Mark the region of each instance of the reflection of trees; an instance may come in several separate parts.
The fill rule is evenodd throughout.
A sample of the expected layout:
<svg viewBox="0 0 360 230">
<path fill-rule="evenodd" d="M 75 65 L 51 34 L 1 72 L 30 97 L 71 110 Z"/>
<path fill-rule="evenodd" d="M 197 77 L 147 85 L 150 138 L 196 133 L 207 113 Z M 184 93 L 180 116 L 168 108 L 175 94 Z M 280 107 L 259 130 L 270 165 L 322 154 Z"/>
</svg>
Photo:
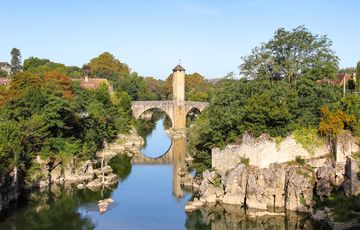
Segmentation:
<svg viewBox="0 0 360 230">
<path fill-rule="evenodd" d="M 131 172 L 132 167 L 131 162 L 131 158 L 124 154 L 120 154 L 112 158 L 109 162 L 109 164 L 113 170 L 113 172 L 119 176 L 119 178 L 123 180 L 126 179 Z"/>
<path fill-rule="evenodd" d="M 52 188 L 52 191 L 41 192 L 31 194 L 29 199 L 26 205 L 26 209 L 22 209 L 11 216 L 12 221 L 9 221 L 4 223 L 0 223 L 0 229 L 26 229 L 33 230 L 51 229 L 60 230 L 83 229 L 95 229 L 95 224 L 91 222 L 91 219 L 85 216 L 80 215 L 78 211 L 80 206 L 91 207 L 91 210 L 97 210 L 97 202 L 104 197 L 110 197 L 111 193 L 109 189 L 104 191 L 104 193 L 87 190 L 76 190 L 68 188 Z"/>
<path fill-rule="evenodd" d="M 166 115 L 164 120 L 163 125 L 165 129 L 166 130 L 171 128 L 172 126 L 172 122 L 169 116 L 167 115 Z"/>
</svg>

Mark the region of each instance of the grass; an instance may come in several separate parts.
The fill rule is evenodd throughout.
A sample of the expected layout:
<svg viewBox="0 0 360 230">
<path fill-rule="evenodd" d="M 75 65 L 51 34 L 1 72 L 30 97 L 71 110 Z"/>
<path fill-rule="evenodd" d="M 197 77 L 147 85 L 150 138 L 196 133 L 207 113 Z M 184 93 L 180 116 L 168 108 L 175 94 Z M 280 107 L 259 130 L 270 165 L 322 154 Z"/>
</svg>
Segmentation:
<svg viewBox="0 0 360 230">
<path fill-rule="evenodd" d="M 250 162 L 250 159 L 245 157 L 240 157 L 240 162 L 246 165 L 247 166 L 249 166 Z"/>
<path fill-rule="evenodd" d="M 306 162 L 305 159 L 300 156 L 296 156 L 295 160 L 289 161 L 286 163 L 290 166 L 305 166 Z"/>
<path fill-rule="evenodd" d="M 222 185 L 221 180 L 222 179 L 218 177 L 214 179 L 214 186 L 218 188 L 220 188 Z"/>
<path fill-rule="evenodd" d="M 303 195 L 301 193 L 299 200 L 301 205 L 302 204 L 303 206 L 307 206 L 306 201 Z"/>
<path fill-rule="evenodd" d="M 279 152 L 280 149 L 280 146 L 281 142 L 285 139 L 283 137 L 279 136 L 274 138 L 276 144 L 276 148 Z"/>
<path fill-rule="evenodd" d="M 300 156 L 296 156 L 296 159 L 295 160 L 299 165 L 304 166 L 306 162 L 305 159 Z"/>
</svg>

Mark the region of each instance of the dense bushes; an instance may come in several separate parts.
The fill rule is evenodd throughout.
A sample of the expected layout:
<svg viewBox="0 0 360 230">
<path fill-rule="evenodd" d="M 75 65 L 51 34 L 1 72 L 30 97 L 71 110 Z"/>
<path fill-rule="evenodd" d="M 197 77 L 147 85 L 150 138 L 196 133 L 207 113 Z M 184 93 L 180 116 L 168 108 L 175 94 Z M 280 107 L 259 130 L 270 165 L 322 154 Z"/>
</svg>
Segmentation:
<svg viewBox="0 0 360 230">
<path fill-rule="evenodd" d="M 254 49 L 250 55 L 244 58 L 244 62 L 239 66 L 243 77 L 238 80 L 228 77 L 218 82 L 212 94 L 209 106 L 205 112 L 201 115 L 196 124 L 189 133 L 189 148 L 194 158 L 193 166 L 199 171 L 210 167 L 210 152 L 213 147 L 223 147 L 227 144 L 236 141 L 245 132 L 258 136 L 265 133 L 275 138 L 280 139 L 294 132 L 298 139 L 302 142 L 306 142 L 315 135 L 320 126 L 321 133 L 327 136 L 334 131 L 338 132 L 337 128 L 350 130 L 355 134 L 359 133 L 360 110 L 359 105 L 360 96 L 353 94 L 342 98 L 341 89 L 331 84 L 323 84 L 320 80 L 324 79 L 328 80 L 334 77 L 338 67 L 338 59 L 335 54 L 330 48 L 332 42 L 325 36 L 312 35 L 305 27 L 299 27 L 291 31 L 280 29 L 276 31 L 273 39 Z M 310 133 L 300 137 L 308 129 Z M 312 149 L 310 142 L 307 148 Z"/>
<path fill-rule="evenodd" d="M 299 81 L 295 86 L 283 81 L 273 83 L 242 79 L 238 80 L 232 79 L 225 79 L 217 84 L 213 97 L 206 111 L 201 115 L 196 124 L 189 133 L 189 147 L 195 158 L 194 165 L 203 164 L 209 166 L 211 148 L 218 147 L 223 147 L 227 144 L 236 141 L 240 135 L 246 132 L 256 136 L 266 133 L 273 137 L 284 137 L 303 127 L 317 130 L 320 119 L 320 107 L 327 105 L 334 107 L 339 107 L 340 95 L 336 87 L 328 85 L 317 86 L 315 81 Z M 302 91 L 298 91 L 297 88 L 305 88 L 303 87 L 316 88 L 306 93 Z M 322 99 L 317 96 L 320 94 L 326 95 L 326 99 Z M 302 111 L 317 111 L 307 113 Z M 304 86 L 300 83 L 307 84 Z"/>
<path fill-rule="evenodd" d="M 103 142 L 113 140 L 119 132 L 127 132 L 130 126 L 131 118 L 129 111 L 131 100 L 126 98 L 122 95 L 116 95 L 110 96 L 106 84 L 102 85 L 96 90 L 89 91 L 81 88 L 78 84 L 73 82 L 65 75 L 56 71 L 51 71 L 43 75 L 30 72 L 23 72 L 13 76 L 9 89 L 0 92 L 4 99 L 1 103 L 0 112 L 0 161 L 3 167 L 10 167 L 20 166 L 25 169 L 29 168 L 35 155 L 47 156 L 65 160 L 72 156 L 76 156 L 80 159 L 90 159 L 103 144 Z"/>
</svg>

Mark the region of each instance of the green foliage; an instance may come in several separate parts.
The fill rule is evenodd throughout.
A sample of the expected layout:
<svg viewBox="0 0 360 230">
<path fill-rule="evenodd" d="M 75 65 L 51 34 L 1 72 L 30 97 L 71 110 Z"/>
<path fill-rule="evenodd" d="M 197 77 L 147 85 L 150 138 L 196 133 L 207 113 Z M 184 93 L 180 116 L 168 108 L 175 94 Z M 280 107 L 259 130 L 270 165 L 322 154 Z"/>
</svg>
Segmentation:
<svg viewBox="0 0 360 230">
<path fill-rule="evenodd" d="M 240 157 L 240 163 L 245 164 L 247 166 L 249 166 L 250 162 L 250 159 L 245 157 Z"/>
<path fill-rule="evenodd" d="M 216 177 L 214 180 L 214 186 L 218 188 L 220 188 L 222 185 L 221 178 L 220 177 Z"/>
<path fill-rule="evenodd" d="M 201 115 L 189 134 L 189 149 L 194 157 L 194 163 L 203 169 L 209 167 L 207 162 L 201 165 L 200 159 L 210 163 L 211 148 L 222 147 L 237 140 L 245 132 L 257 137 L 264 133 L 268 134 L 272 137 L 276 137 L 277 141 L 295 131 L 296 140 L 310 151 L 320 142 L 315 131 L 319 126 L 321 112 L 320 109 L 325 106 L 336 109 L 341 108 L 341 91 L 333 85 L 321 84 L 316 80 L 325 79 L 334 76 L 337 71 L 338 59 L 330 47 L 332 42 L 325 36 L 314 35 L 302 26 L 290 31 L 279 29 L 271 40 L 254 49 L 251 55 L 245 57 L 240 72 L 246 77 L 238 80 L 231 77 L 226 77 L 217 83 L 212 93 L 212 97 L 206 112 Z M 356 131 L 355 122 L 348 122 L 346 127 Z M 351 109 L 356 110 L 356 105 Z"/>
<path fill-rule="evenodd" d="M 297 80 L 294 86 L 293 90 L 297 92 L 297 108 L 294 112 L 296 121 L 300 126 L 308 127 L 317 128 L 320 120 L 320 111 L 321 107 L 325 106 L 329 106 L 342 99 L 341 91 L 334 86 L 325 84 L 320 84 L 310 78 L 305 77 Z"/>
<path fill-rule="evenodd" d="M 311 153 L 314 153 L 314 149 L 317 147 L 321 146 L 323 144 L 322 141 L 321 137 L 318 134 L 318 130 L 314 128 L 312 128 L 300 127 L 292 132 L 294 138 L 296 142 L 300 144 L 307 150 Z"/>
<path fill-rule="evenodd" d="M 300 26 L 290 31 L 288 31 L 283 28 L 278 29 L 271 40 L 263 44 L 259 47 L 254 48 L 251 55 L 243 58 L 244 62 L 240 66 L 242 74 L 252 79 L 259 79 L 272 81 L 276 81 L 280 79 L 284 79 L 290 83 L 301 77 L 308 75 L 314 80 L 328 78 L 335 75 L 338 69 L 338 59 L 331 47 L 332 42 L 325 36 L 314 35 L 307 30 L 304 26 Z"/>
<path fill-rule="evenodd" d="M 357 84 L 358 88 L 360 85 L 360 61 L 357 63 L 356 70 Z M 358 90 L 359 92 L 359 89 Z"/>
<path fill-rule="evenodd" d="M 351 75 L 355 73 L 356 73 L 356 68 L 354 67 L 346 67 L 348 68 L 343 68 L 339 70 L 339 73 L 345 73 Z"/>
<path fill-rule="evenodd" d="M 15 75 L 12 81 L 0 108 L 0 162 L 7 167 L 21 166 L 25 169 L 30 169 L 29 173 L 36 169 L 32 162 L 33 158 L 38 155 L 57 158 L 64 163 L 75 156 L 80 160 L 88 160 L 102 147 L 104 141 L 110 142 L 116 138 L 118 132 L 127 132 L 130 126 L 131 118 L 130 110 L 131 101 L 126 95 L 121 94 L 110 96 L 108 92 L 107 85 L 103 84 L 97 90 L 86 90 L 81 88 L 78 83 L 71 82 L 69 78 L 58 72 L 53 71 L 40 75 L 29 70 Z"/>
<path fill-rule="evenodd" d="M 23 70 L 26 71 L 33 69 L 34 69 L 41 66 L 48 65 L 51 63 L 49 59 L 42 59 L 35 57 L 30 57 L 26 59 L 25 58 L 23 66 Z"/>
<path fill-rule="evenodd" d="M 65 66 L 64 64 L 58 63 L 53 62 L 48 59 L 42 59 L 35 57 L 30 57 L 24 60 L 23 69 L 25 71 L 31 72 L 33 74 L 40 75 L 44 75 L 50 71 L 56 71 L 66 75 L 67 76 L 73 78 L 79 78 L 81 75 L 81 70 L 79 67 L 73 66 Z"/>
<path fill-rule="evenodd" d="M 278 136 L 274 138 L 276 145 L 277 150 L 279 150 L 281 142 L 285 139 L 284 138 L 280 136 Z"/>
<path fill-rule="evenodd" d="M 0 78 L 5 78 L 9 75 L 8 74 L 6 71 L 0 70 Z"/>
<path fill-rule="evenodd" d="M 123 181 L 130 173 L 132 168 L 131 161 L 131 157 L 129 157 L 125 154 L 120 154 L 122 155 L 118 155 L 111 159 L 108 164 L 110 165 L 113 170 L 114 173 L 117 174 Z"/>
<path fill-rule="evenodd" d="M 346 113 L 346 114 L 354 116 L 355 121 L 348 127 L 352 132 L 355 135 L 360 136 L 360 95 L 358 94 L 347 94 L 345 98 L 344 96 L 341 100 L 340 109 Z"/>
<path fill-rule="evenodd" d="M 299 199 L 300 204 L 303 204 L 301 205 L 306 206 L 307 205 L 306 202 L 305 198 L 301 193 Z"/>
<path fill-rule="evenodd" d="M 19 49 L 15 48 L 13 48 L 10 53 L 12 58 L 11 61 L 11 74 L 15 74 L 21 71 L 22 67 L 21 66 L 21 53 Z"/>
<path fill-rule="evenodd" d="M 304 166 L 306 163 L 305 159 L 300 156 L 296 156 L 295 162 L 296 161 L 300 166 Z"/>
<path fill-rule="evenodd" d="M 128 66 L 126 64 L 122 63 L 111 54 L 108 52 L 104 52 L 97 57 L 90 60 L 90 62 L 88 65 L 89 69 L 90 67 L 91 75 L 94 77 L 105 78 L 109 80 L 115 80 L 120 76 L 125 76 L 130 74 L 130 70 Z"/>
</svg>

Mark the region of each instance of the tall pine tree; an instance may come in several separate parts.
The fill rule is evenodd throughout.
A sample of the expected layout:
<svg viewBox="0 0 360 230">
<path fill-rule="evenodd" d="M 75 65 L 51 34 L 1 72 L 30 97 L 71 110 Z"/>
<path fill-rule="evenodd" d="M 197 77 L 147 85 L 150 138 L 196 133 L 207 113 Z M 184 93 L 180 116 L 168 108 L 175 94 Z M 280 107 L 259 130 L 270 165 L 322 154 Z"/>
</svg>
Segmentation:
<svg viewBox="0 0 360 230">
<path fill-rule="evenodd" d="M 360 60 L 357 64 L 356 71 L 356 79 L 357 87 L 357 91 L 360 91 L 359 88 L 360 90 Z"/>
<path fill-rule="evenodd" d="M 17 73 L 21 71 L 21 53 L 19 49 L 15 48 L 13 48 L 10 53 L 12 57 L 11 62 L 11 74 L 13 74 Z"/>
</svg>

